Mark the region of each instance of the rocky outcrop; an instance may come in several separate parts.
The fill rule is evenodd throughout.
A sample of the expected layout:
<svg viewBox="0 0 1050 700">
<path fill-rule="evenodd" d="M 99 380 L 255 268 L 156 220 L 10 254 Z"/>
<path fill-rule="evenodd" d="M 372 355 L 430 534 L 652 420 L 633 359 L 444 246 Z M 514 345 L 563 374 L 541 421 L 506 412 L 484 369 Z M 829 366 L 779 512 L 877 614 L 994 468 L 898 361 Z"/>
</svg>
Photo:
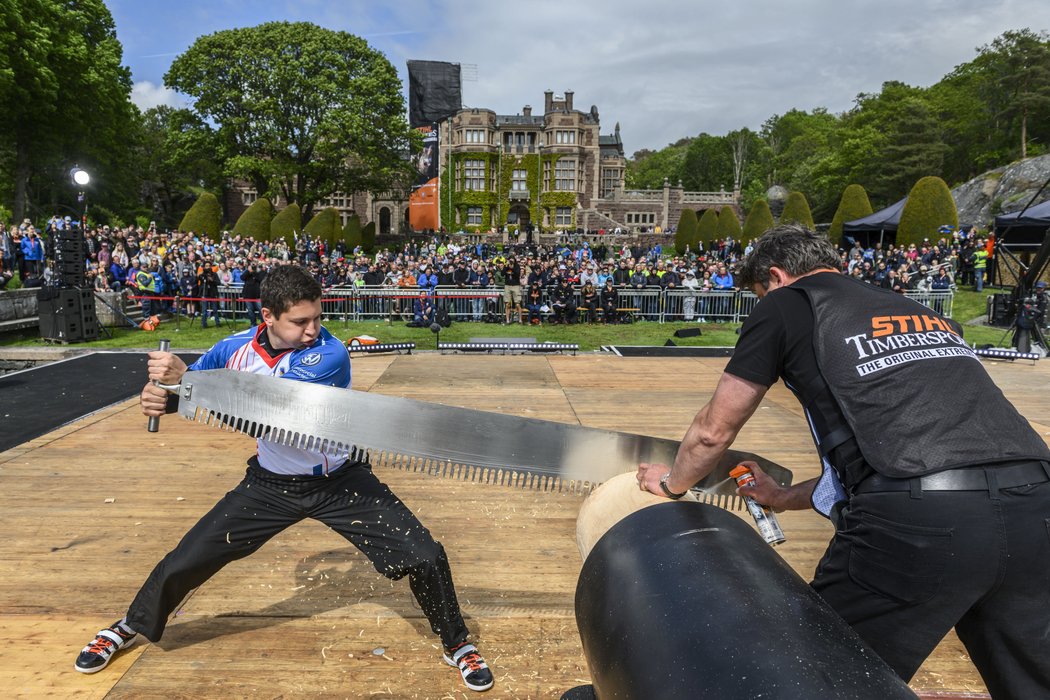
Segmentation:
<svg viewBox="0 0 1050 700">
<path fill-rule="evenodd" d="M 985 173 L 953 189 L 952 193 L 957 206 L 959 222 L 963 224 L 975 224 L 983 229 L 989 227 L 995 216 L 1019 210 L 1024 207 L 1050 176 L 1050 154 L 1020 161 Z M 1050 199 L 1050 185 L 1040 195 L 1035 204 Z"/>
</svg>

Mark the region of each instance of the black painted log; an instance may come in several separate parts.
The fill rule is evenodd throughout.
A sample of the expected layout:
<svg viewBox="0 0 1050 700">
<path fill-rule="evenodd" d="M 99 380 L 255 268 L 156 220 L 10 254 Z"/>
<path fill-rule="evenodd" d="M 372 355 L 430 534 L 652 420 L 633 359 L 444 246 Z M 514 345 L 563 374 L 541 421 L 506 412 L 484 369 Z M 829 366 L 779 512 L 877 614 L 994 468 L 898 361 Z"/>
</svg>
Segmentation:
<svg viewBox="0 0 1050 700">
<path fill-rule="evenodd" d="M 598 541 L 583 566 L 576 591 L 576 618 L 598 700 L 680 698 L 843 698 L 885 700 L 916 697 L 908 687 L 742 518 L 717 507 L 696 503 L 670 502 L 636 511 L 616 524 Z"/>
</svg>

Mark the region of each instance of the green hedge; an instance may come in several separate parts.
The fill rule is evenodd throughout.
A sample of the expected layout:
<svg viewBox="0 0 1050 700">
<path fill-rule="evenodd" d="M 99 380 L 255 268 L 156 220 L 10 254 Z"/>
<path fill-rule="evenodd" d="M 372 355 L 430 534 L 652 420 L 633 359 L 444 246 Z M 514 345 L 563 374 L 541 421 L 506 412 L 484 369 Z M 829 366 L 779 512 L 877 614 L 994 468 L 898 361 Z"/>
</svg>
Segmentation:
<svg viewBox="0 0 1050 700">
<path fill-rule="evenodd" d="M 376 225 L 375 221 L 370 221 L 363 227 L 361 232 L 363 249 L 366 253 L 370 253 L 374 251 L 376 244 Z"/>
<path fill-rule="evenodd" d="M 954 200 L 946 183 L 939 177 L 930 176 L 920 179 L 912 188 L 902 212 L 896 238 L 897 246 L 913 243 L 920 244 L 925 237 L 935 241 L 939 228 L 944 225 L 958 226 L 958 214 Z"/>
<path fill-rule="evenodd" d="M 860 184 L 850 184 L 843 192 L 838 207 L 834 215 L 828 234 L 831 241 L 841 245 L 843 224 L 847 222 L 862 218 L 873 213 L 873 209 L 865 190 Z"/>
<path fill-rule="evenodd" d="M 697 225 L 698 223 L 695 211 L 688 209 L 682 209 L 674 238 L 676 252 L 680 255 L 685 254 L 687 248 L 695 253 L 696 249 Z"/>
<path fill-rule="evenodd" d="M 245 237 L 250 237 L 257 241 L 267 241 L 270 237 L 270 224 L 272 216 L 272 205 L 267 198 L 259 198 L 240 215 L 232 230 L 233 234 Z"/>
<path fill-rule="evenodd" d="M 287 245 L 294 248 L 294 235 L 302 230 L 301 216 L 301 210 L 298 204 L 291 203 L 270 221 L 270 241 L 284 240 Z"/>
<path fill-rule="evenodd" d="M 723 240 L 730 238 L 736 241 L 740 241 L 742 231 L 740 223 L 735 210 L 732 206 L 726 205 L 721 208 L 718 217 L 717 237 Z"/>
<path fill-rule="evenodd" d="M 710 243 L 717 238 L 718 232 L 718 213 L 714 208 L 705 210 L 699 219 L 696 249 L 707 249 Z"/>
<path fill-rule="evenodd" d="M 360 219 L 356 214 L 352 214 L 348 219 L 346 224 L 342 230 L 342 237 L 346 244 L 348 253 L 352 252 L 356 247 L 362 245 L 362 229 Z"/>
<path fill-rule="evenodd" d="M 745 219 L 743 230 L 743 240 L 748 241 L 758 238 L 766 231 L 774 227 L 775 223 L 767 201 L 764 199 L 758 199 L 752 206 Z"/>
<path fill-rule="evenodd" d="M 780 218 L 780 224 L 798 223 L 810 230 L 814 230 L 815 226 L 810 208 L 808 202 L 803 193 L 795 191 L 790 193 L 786 201 L 785 206 Z"/>
<path fill-rule="evenodd" d="M 340 217 L 338 211 L 332 207 L 328 207 L 316 214 L 304 228 L 304 232 L 308 234 L 312 239 L 324 241 L 330 249 L 337 237 L 341 232 Z"/>
<path fill-rule="evenodd" d="M 217 198 L 209 192 L 204 192 L 186 213 L 179 225 L 179 230 L 207 236 L 217 239 L 221 231 L 221 207 Z"/>
</svg>

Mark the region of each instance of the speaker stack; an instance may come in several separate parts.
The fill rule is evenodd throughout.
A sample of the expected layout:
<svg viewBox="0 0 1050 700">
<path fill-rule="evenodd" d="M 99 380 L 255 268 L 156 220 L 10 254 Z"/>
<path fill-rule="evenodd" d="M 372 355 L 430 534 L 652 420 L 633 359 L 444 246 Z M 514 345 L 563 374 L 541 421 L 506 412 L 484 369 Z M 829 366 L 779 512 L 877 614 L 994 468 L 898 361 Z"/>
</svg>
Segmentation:
<svg viewBox="0 0 1050 700">
<path fill-rule="evenodd" d="M 86 287 L 85 265 L 86 261 L 86 247 L 80 231 L 60 231 L 54 241 L 54 286 L 41 288 L 38 292 L 38 311 L 40 334 L 42 338 L 68 343 L 95 340 L 100 335 L 95 306 L 93 290 Z"/>
<path fill-rule="evenodd" d="M 86 247 L 83 237 L 79 231 L 64 230 L 59 232 L 54 243 L 55 280 L 58 287 L 85 287 L 85 279 Z"/>
</svg>

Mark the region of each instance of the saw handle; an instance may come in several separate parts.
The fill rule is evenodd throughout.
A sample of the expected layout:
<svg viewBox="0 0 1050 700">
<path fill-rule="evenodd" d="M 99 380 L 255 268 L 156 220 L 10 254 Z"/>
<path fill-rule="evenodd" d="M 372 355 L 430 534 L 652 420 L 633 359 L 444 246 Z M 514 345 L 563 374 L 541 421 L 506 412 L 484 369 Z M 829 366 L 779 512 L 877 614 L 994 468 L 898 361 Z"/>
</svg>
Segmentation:
<svg viewBox="0 0 1050 700">
<path fill-rule="evenodd" d="M 159 416 L 149 416 L 147 427 L 148 432 L 155 433 L 159 431 Z M 170 350 L 170 339 L 160 339 L 158 343 L 158 351 L 166 352 Z M 153 384 L 158 386 L 158 382 L 154 381 Z"/>
</svg>

